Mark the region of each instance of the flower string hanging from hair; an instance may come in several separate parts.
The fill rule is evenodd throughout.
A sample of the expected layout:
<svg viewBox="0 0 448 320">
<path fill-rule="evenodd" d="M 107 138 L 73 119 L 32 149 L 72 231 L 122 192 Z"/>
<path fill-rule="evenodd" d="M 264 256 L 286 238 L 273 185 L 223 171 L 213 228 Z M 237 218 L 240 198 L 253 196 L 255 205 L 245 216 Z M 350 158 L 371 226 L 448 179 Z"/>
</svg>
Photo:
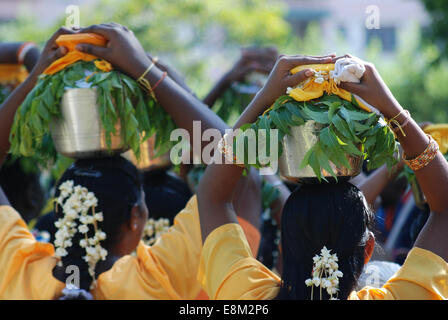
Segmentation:
<svg viewBox="0 0 448 320">
<path fill-rule="evenodd" d="M 320 255 L 313 256 L 313 265 L 312 278 L 306 280 L 305 282 L 306 286 L 311 287 L 311 301 L 313 298 L 313 287 L 315 286 L 320 288 L 320 298 L 322 301 L 322 289 L 326 289 L 328 294 L 330 295 L 330 300 L 337 300 L 337 295 L 339 288 L 339 278 L 343 277 L 343 273 L 338 270 L 338 258 L 336 254 L 330 254 L 331 250 L 329 250 L 324 246 L 321 251 Z M 334 298 L 333 295 L 336 295 Z"/>
<path fill-rule="evenodd" d="M 144 229 L 143 238 L 143 242 L 147 245 L 152 245 L 159 239 L 161 235 L 169 231 L 170 223 L 169 219 L 164 218 L 160 218 L 156 220 L 151 218 L 147 220 L 147 222 Z"/>
<path fill-rule="evenodd" d="M 106 235 L 98 226 L 98 222 L 103 222 L 103 214 L 100 212 L 96 213 L 95 208 L 98 204 L 98 200 L 92 192 L 89 192 L 87 188 L 80 186 L 74 186 L 73 180 L 67 180 L 59 186 L 60 196 L 55 200 L 56 204 L 56 213 L 59 204 L 62 207 L 63 217 L 56 221 L 55 225 L 58 229 L 55 235 L 55 240 L 54 244 L 56 249 L 55 256 L 61 258 L 68 255 L 67 249 L 73 245 L 72 239 L 77 232 L 84 235 L 84 238 L 80 240 L 79 246 L 85 249 L 86 254 L 83 258 L 88 265 L 88 271 L 93 280 L 92 287 L 95 285 L 95 268 L 98 261 L 105 260 L 108 253 L 107 250 L 101 247 L 100 242 L 106 239 Z M 88 233 L 91 229 L 90 225 L 93 226 L 94 233 L 93 237 L 89 238 Z M 62 262 L 59 260 L 58 265 L 62 266 Z"/>
</svg>

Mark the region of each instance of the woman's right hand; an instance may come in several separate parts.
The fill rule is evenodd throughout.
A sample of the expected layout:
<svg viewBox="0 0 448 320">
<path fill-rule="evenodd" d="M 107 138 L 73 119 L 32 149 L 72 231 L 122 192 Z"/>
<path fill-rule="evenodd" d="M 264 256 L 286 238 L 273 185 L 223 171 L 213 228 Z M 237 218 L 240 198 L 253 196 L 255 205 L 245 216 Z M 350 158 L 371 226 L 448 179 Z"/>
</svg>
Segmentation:
<svg viewBox="0 0 448 320">
<path fill-rule="evenodd" d="M 109 62 L 117 68 L 126 73 L 135 79 L 139 78 L 151 63 L 150 59 L 133 32 L 126 27 L 115 23 L 110 23 L 108 24 L 104 24 L 94 25 L 80 30 L 81 33 L 95 33 L 104 36 L 108 41 L 106 47 L 102 47 L 89 44 L 78 44 L 76 48 L 80 51 L 94 55 Z"/>
<path fill-rule="evenodd" d="M 383 80 L 373 64 L 368 62 L 364 62 L 365 68 L 365 72 L 361 79 L 360 83 L 348 82 L 341 82 L 340 87 L 348 91 L 357 95 L 368 103 L 376 108 L 387 118 L 391 118 L 398 114 L 402 109 L 390 90 Z M 351 57 L 350 55 L 346 55 L 343 57 Z"/>
</svg>

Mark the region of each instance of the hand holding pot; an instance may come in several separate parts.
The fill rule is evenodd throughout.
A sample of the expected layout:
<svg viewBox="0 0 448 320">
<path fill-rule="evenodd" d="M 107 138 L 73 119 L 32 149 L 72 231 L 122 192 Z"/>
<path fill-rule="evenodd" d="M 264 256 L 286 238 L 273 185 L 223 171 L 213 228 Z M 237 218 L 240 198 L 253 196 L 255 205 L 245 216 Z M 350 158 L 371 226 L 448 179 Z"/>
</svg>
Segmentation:
<svg viewBox="0 0 448 320">
<path fill-rule="evenodd" d="M 341 82 L 340 87 L 359 96 L 368 103 L 375 107 L 388 118 L 395 116 L 401 108 L 393 95 L 383 80 L 373 64 L 365 61 L 365 72 L 361 79 L 360 83 L 346 82 Z M 349 54 L 344 57 L 351 57 Z"/>
<path fill-rule="evenodd" d="M 59 47 L 55 42 L 57 38 L 61 35 L 66 34 L 72 34 L 77 32 L 74 30 L 62 27 L 52 35 L 52 36 L 47 42 L 38 60 L 35 65 L 30 74 L 31 77 L 35 78 L 39 75 L 49 66 L 55 61 L 63 56 L 67 53 L 67 49 L 64 47 Z"/>
<path fill-rule="evenodd" d="M 126 27 L 115 23 L 106 24 L 95 25 L 79 30 L 83 33 L 96 33 L 105 37 L 108 41 L 106 47 L 102 47 L 89 44 L 79 44 L 76 46 L 77 50 L 94 55 L 107 61 L 114 65 L 118 69 L 128 74 L 132 77 L 136 79 L 144 72 L 151 62 L 145 51 L 136 37 L 133 32 Z"/>
<path fill-rule="evenodd" d="M 261 90 L 260 94 L 267 106 L 272 104 L 278 97 L 285 94 L 288 87 L 293 87 L 304 81 L 313 75 L 314 71 L 311 69 L 305 69 L 295 74 L 291 74 L 290 70 L 301 65 L 330 63 L 334 60 L 334 55 L 320 56 L 305 56 L 301 55 L 291 56 L 282 55 L 277 60 L 269 76 L 266 84 Z"/>
</svg>

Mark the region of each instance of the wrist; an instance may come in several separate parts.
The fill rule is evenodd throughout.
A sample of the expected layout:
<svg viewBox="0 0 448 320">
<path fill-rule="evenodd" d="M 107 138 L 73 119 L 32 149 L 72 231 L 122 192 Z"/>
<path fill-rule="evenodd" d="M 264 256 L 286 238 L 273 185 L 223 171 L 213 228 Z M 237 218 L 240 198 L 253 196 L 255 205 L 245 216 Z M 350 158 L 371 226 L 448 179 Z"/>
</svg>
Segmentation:
<svg viewBox="0 0 448 320">
<path fill-rule="evenodd" d="M 148 68 L 153 62 L 148 57 L 148 59 L 136 62 L 134 65 L 134 67 L 128 72 L 130 76 L 136 80 L 140 78 Z M 152 68 L 152 69 L 156 68 L 156 66 L 155 64 Z"/>
</svg>

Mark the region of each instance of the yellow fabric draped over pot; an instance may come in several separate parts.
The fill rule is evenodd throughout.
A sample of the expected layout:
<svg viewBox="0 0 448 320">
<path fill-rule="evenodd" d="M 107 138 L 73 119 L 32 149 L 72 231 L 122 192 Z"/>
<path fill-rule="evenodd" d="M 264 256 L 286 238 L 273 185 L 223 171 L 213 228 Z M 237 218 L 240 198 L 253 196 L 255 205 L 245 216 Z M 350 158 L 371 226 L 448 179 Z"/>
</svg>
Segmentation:
<svg viewBox="0 0 448 320">
<path fill-rule="evenodd" d="M 0 64 L 0 86 L 11 86 L 15 87 L 21 83 L 27 78 L 28 74 L 28 73 L 22 64 Z"/>
<path fill-rule="evenodd" d="M 439 145 L 440 150 L 442 154 L 446 154 L 448 151 L 448 124 L 431 124 L 433 125 L 429 125 L 424 128 L 424 132 L 431 135 L 437 142 Z"/>
<path fill-rule="evenodd" d="M 63 46 L 69 51 L 66 55 L 55 61 L 44 71 L 44 74 L 49 75 L 55 74 L 70 65 L 80 60 L 87 61 L 98 59 L 96 56 L 79 51 L 76 49 L 76 45 L 83 43 L 106 47 L 107 39 L 100 35 L 92 33 L 81 33 L 77 34 L 62 35 L 57 38 L 55 42 L 59 47 Z M 105 72 L 110 72 L 113 68 L 108 62 L 103 60 L 94 62 L 97 68 Z"/>
<path fill-rule="evenodd" d="M 308 68 L 314 69 L 317 72 L 323 72 L 326 76 L 322 83 L 314 82 L 315 78 L 311 78 L 307 81 L 301 86 L 294 88 L 289 92 L 289 96 L 290 96 L 297 101 L 307 101 L 319 98 L 325 93 L 330 94 L 336 95 L 345 100 L 351 102 L 352 97 L 351 93 L 341 88 L 339 88 L 332 78 L 329 77 L 330 71 L 334 70 L 335 64 L 312 64 L 308 65 L 302 65 L 295 68 L 291 70 L 291 73 L 294 74 Z M 367 112 L 371 112 L 371 109 L 366 106 L 360 101 L 356 99 L 360 107 Z"/>
</svg>

